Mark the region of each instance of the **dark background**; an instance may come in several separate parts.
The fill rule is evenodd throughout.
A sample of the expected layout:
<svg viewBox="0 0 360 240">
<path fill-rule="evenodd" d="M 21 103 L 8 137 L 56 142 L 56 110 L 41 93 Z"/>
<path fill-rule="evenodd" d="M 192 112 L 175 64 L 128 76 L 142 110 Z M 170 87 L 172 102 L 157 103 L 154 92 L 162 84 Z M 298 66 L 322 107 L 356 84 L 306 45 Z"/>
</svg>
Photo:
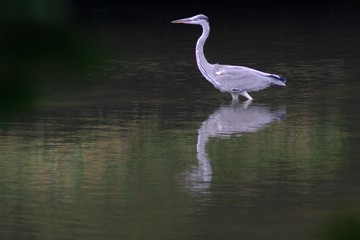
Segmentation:
<svg viewBox="0 0 360 240">
<path fill-rule="evenodd" d="M 283 20 L 295 18 L 317 18 L 325 15 L 329 16 L 336 15 L 340 15 L 358 11 L 360 5 L 360 1 L 354 0 L 347 0 L 343 1 L 335 0 L 297 0 L 293 1 L 275 0 L 251 0 L 229 1 L 225 0 L 211 1 L 200 0 L 194 1 L 186 0 L 182 1 L 178 0 L 160 1 L 129 1 L 103 0 L 94 0 L 90 1 L 82 0 L 76 0 L 72 5 L 74 12 L 73 16 L 95 20 L 98 18 L 110 18 L 118 20 L 122 22 L 132 22 L 149 21 L 164 20 L 188 17 L 201 13 L 207 15 L 213 23 L 215 21 L 226 21 L 234 19 L 237 21 L 242 18 L 251 18 L 251 21 L 257 21 L 258 19 L 271 18 L 277 15 L 281 15 Z"/>
<path fill-rule="evenodd" d="M 186 0 L 152 1 L 85 0 L 51 0 L 15 0 L 0 2 L 0 21 L 2 28 L 0 36 L 0 115 L 5 116 L 13 112 L 22 112 L 33 107 L 44 92 L 44 81 L 56 81 L 57 78 L 49 77 L 48 72 L 56 73 L 84 74 L 86 70 L 100 65 L 99 60 L 104 59 L 106 54 L 98 45 L 106 45 L 95 41 L 97 37 L 88 32 L 88 26 L 114 24 L 118 26 L 129 24 L 145 23 L 149 26 L 154 23 L 170 23 L 171 20 L 188 17 L 201 13 L 207 14 L 213 27 L 218 23 L 243 22 L 249 23 L 254 22 L 265 23 L 275 18 L 277 22 L 285 21 L 290 22 L 315 21 L 330 22 L 329 27 L 332 28 L 331 21 L 342 21 L 344 26 L 350 25 L 355 26 L 359 23 L 360 1 L 356 0 L 337 1 L 333 0 L 307 0 L 283 1 L 279 0 L 271 1 L 260 0 L 238 1 L 207 1 L 203 0 L 193 1 Z M 111 48 L 107 51 L 112 52 Z"/>
</svg>

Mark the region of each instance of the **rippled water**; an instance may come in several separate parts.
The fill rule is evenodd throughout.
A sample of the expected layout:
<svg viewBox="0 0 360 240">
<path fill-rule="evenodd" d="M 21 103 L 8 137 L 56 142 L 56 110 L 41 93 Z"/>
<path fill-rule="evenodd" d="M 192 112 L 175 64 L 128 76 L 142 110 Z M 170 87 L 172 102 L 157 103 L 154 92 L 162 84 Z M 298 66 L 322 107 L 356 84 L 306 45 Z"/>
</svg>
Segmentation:
<svg viewBox="0 0 360 240">
<path fill-rule="evenodd" d="M 195 26 L 180 26 L 162 22 L 153 24 L 104 24 L 96 30 L 114 50 L 100 69 L 83 76 L 52 83 L 47 97 L 40 101 L 38 110 L 3 123 L 0 132 L 0 239 L 287 239 L 321 239 L 334 215 L 358 212 L 359 191 L 359 112 L 358 53 L 359 29 L 349 22 L 350 17 L 343 16 L 334 20 L 326 19 L 315 22 L 272 22 L 268 25 L 260 22 L 225 23 L 215 22 L 205 51 L 210 62 L 244 65 L 280 74 L 288 78 L 287 88 L 274 87 L 253 94 L 254 102 L 231 103 L 231 96 L 218 92 L 199 74 L 194 61 L 194 44 L 201 30 Z"/>
</svg>

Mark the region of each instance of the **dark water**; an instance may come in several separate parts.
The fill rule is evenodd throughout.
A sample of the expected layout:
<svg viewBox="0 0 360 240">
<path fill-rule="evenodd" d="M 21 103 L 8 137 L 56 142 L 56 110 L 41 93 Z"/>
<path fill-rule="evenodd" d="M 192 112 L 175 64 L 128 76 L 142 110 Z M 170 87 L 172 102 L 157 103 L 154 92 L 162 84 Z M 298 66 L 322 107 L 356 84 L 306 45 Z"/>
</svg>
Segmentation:
<svg viewBox="0 0 360 240">
<path fill-rule="evenodd" d="M 352 14 L 333 17 L 329 15 L 306 20 L 288 17 L 254 21 L 214 21 L 205 52 L 209 61 L 247 66 L 283 75 L 288 78 L 287 88 L 274 87 L 252 94 L 254 102 L 231 103 L 231 96 L 217 92 L 200 74 L 196 67 L 193 48 L 201 30 L 198 26 L 171 25 L 168 19 L 158 19 L 152 23 L 127 24 L 105 22 L 96 26 L 95 31 L 112 51 L 99 70 L 75 77 L 62 76 L 49 87 L 47 97 L 42 98 L 35 112 L 5 122 L 0 131 L 0 239 L 262 239 L 326 239 L 327 233 L 337 229 L 351 231 L 358 226 L 359 208 L 359 80 L 359 42 L 360 31 Z"/>
</svg>

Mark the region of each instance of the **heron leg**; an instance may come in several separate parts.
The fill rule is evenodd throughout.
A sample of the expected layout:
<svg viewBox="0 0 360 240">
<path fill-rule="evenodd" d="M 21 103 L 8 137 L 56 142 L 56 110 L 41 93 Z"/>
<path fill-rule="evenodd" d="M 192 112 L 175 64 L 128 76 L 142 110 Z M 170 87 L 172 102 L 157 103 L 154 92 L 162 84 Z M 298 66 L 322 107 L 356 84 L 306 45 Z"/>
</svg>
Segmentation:
<svg viewBox="0 0 360 240">
<path fill-rule="evenodd" d="M 241 94 L 241 95 L 245 97 L 249 100 L 253 100 L 253 98 L 245 91 L 239 93 Z"/>
<path fill-rule="evenodd" d="M 246 100 L 243 104 L 243 108 L 245 109 L 249 108 L 247 107 L 250 106 L 252 102 L 252 100 Z"/>
<path fill-rule="evenodd" d="M 231 93 L 232 99 L 232 101 L 238 101 L 239 99 L 238 100 L 239 93 Z"/>
</svg>

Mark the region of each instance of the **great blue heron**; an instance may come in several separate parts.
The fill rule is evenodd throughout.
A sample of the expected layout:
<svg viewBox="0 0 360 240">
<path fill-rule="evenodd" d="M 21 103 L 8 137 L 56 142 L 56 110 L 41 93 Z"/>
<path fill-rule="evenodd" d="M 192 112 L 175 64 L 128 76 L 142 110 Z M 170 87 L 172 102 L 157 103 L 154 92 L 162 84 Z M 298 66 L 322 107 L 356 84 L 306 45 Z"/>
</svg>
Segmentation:
<svg viewBox="0 0 360 240">
<path fill-rule="evenodd" d="M 210 64 L 206 59 L 204 55 L 204 44 L 209 35 L 210 29 L 208 17 L 202 14 L 200 14 L 192 17 L 180 19 L 172 21 L 171 23 L 179 23 L 201 25 L 203 30 L 202 34 L 198 40 L 196 46 L 196 59 L 198 67 L 203 76 L 219 90 L 222 92 L 226 92 L 231 94 L 234 101 L 238 101 L 238 96 L 241 95 L 252 101 L 252 97 L 248 93 L 248 92 L 261 90 L 273 85 L 285 86 L 286 79 L 278 75 L 263 72 L 243 66 L 239 66 L 215 64 Z"/>
</svg>

